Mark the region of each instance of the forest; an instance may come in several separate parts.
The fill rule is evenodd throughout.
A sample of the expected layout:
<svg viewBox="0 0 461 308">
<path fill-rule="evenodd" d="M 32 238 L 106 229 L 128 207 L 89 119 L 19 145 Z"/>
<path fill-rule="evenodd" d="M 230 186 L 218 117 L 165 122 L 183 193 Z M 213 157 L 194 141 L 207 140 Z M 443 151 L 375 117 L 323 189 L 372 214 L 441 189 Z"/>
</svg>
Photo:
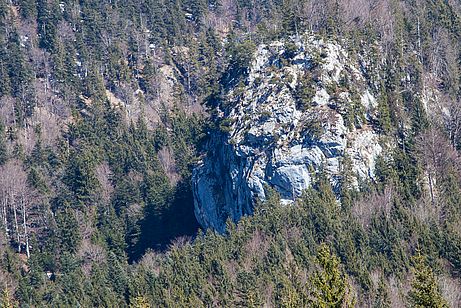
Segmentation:
<svg viewBox="0 0 461 308">
<path fill-rule="evenodd" d="M 440 307 L 461 307 L 461 300 L 461 114 L 461 1 L 455 0 L 63 0 L 0 0 L 0 307 Z M 217 116 L 226 105 L 223 93 L 246 77 L 256 46 L 276 40 L 295 38 L 304 33 L 312 33 L 328 40 L 340 41 L 351 55 L 377 70 L 366 71 L 368 83 L 377 91 L 379 120 L 374 124 L 382 140 L 395 145 L 386 149 L 376 164 L 376 180 L 360 183 L 360 190 L 348 189 L 349 174 L 341 176 L 340 207 L 332 187 L 321 172 L 293 206 L 283 206 L 275 189 L 265 186 L 267 200 L 256 203 L 253 216 L 228 221 L 225 233 L 201 229 L 195 217 L 191 179 L 194 168 L 204 156 L 211 132 L 226 133 L 226 123 Z M 435 100 L 440 108 L 426 108 L 427 100 Z M 309 89 L 300 89 L 300 100 L 309 95 Z"/>
</svg>

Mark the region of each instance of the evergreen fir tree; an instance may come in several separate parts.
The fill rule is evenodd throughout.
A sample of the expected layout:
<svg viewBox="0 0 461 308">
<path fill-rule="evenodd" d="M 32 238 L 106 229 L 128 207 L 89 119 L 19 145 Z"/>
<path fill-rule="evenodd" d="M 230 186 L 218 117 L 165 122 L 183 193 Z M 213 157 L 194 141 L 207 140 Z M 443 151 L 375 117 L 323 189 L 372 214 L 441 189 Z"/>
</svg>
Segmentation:
<svg viewBox="0 0 461 308">
<path fill-rule="evenodd" d="M 39 43 L 40 47 L 45 49 L 50 52 L 54 52 L 58 44 L 58 40 L 57 25 L 61 17 L 60 14 L 61 10 L 59 6 L 59 2 L 55 1 L 39 0 L 37 3 L 37 22 L 39 38 Z"/>
<path fill-rule="evenodd" d="M 313 289 L 311 293 L 313 307 L 324 308 L 334 308 L 353 307 L 355 304 L 355 299 L 351 292 L 351 287 L 347 281 L 347 277 L 340 268 L 340 260 L 335 255 L 331 253 L 330 248 L 325 244 L 321 244 L 318 250 L 317 257 L 317 264 L 319 268 L 314 274 L 312 281 Z"/>
<path fill-rule="evenodd" d="M 19 33 L 15 32 L 11 33 L 7 44 L 8 52 L 8 61 L 7 61 L 9 69 L 9 77 L 13 96 L 17 97 L 22 99 L 26 94 L 27 85 L 29 84 L 32 76 L 32 73 L 29 66 L 24 52 L 21 46 Z"/>
<path fill-rule="evenodd" d="M 132 299 L 130 304 L 130 308 L 150 308 L 151 306 L 148 301 L 144 296 L 139 295 L 139 296 L 136 297 Z"/>
<path fill-rule="evenodd" d="M 33 20 L 36 18 L 37 14 L 37 8 L 36 1 L 34 0 L 19 0 L 18 2 L 21 15 L 26 19 L 30 19 Z"/>
<path fill-rule="evenodd" d="M 7 158 L 6 135 L 5 132 L 5 127 L 0 119 L 0 166 L 4 164 L 6 162 Z"/>
<path fill-rule="evenodd" d="M 95 159 L 89 152 L 83 151 L 79 153 L 74 153 L 71 158 L 63 181 L 67 184 L 79 206 L 84 205 L 85 203 L 93 201 L 93 197 L 99 184 L 94 171 Z"/>
<path fill-rule="evenodd" d="M 391 305 L 388 292 L 385 283 L 383 276 L 378 283 L 378 287 L 376 291 L 376 296 L 373 305 L 374 308 L 391 308 Z"/>
<path fill-rule="evenodd" d="M 0 47 L 0 97 L 11 94 L 11 87 L 9 74 L 8 63 L 9 63 L 8 58 L 7 49 L 6 51 L 5 47 Z M 0 34 L 0 45 L 2 46 L 6 46 L 6 44 L 5 40 L 2 36 L 2 34 Z"/>
<path fill-rule="evenodd" d="M 12 299 L 8 289 L 9 288 L 5 287 L 2 292 L 2 294 L 0 300 L 0 307 L 5 308 L 13 308 L 17 307 Z"/>
<path fill-rule="evenodd" d="M 435 276 L 431 268 L 427 265 L 424 257 L 419 254 L 413 258 L 415 263 L 413 270 L 414 277 L 412 283 L 412 288 L 409 294 L 409 302 L 411 307 L 420 308 L 447 308 L 449 307 L 446 301 L 442 296 Z"/>
<path fill-rule="evenodd" d="M 378 116 L 379 128 L 383 134 L 387 134 L 390 132 L 391 128 L 391 119 L 388 101 L 387 102 L 387 97 L 382 97 L 378 102 Z"/>
<path fill-rule="evenodd" d="M 68 202 L 65 199 L 55 200 L 56 204 L 56 210 L 55 214 L 56 228 L 55 233 L 60 242 L 60 248 L 63 253 L 72 253 L 76 252 L 80 244 L 81 240 L 81 235 L 79 231 L 79 226 L 76 217 L 75 212 L 71 208 Z"/>
</svg>

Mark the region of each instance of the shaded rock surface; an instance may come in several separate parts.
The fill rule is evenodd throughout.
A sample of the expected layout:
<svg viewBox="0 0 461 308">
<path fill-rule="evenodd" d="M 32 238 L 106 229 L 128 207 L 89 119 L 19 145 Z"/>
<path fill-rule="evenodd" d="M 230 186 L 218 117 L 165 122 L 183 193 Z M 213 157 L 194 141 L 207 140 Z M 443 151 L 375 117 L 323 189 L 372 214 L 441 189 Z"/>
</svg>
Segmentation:
<svg viewBox="0 0 461 308">
<path fill-rule="evenodd" d="M 357 188 L 360 180 L 373 180 L 376 158 L 382 152 L 377 131 L 371 125 L 375 118 L 377 105 L 373 90 L 369 88 L 357 62 L 351 59 L 345 49 L 337 43 L 307 35 L 294 43 L 280 42 L 259 46 L 254 56 L 254 60 L 243 83 L 230 89 L 226 95 L 226 107 L 221 109 L 221 116 L 228 125 L 225 131 L 214 133 L 207 147 L 207 155 L 194 171 L 193 184 L 196 218 L 205 229 L 209 227 L 224 232 L 227 218 L 237 221 L 244 215 L 252 214 L 253 206 L 257 199 L 265 200 L 265 184 L 275 188 L 280 194 L 284 203 L 291 203 L 309 187 L 319 172 L 324 172 L 330 180 L 335 190 L 339 191 L 347 160 L 352 180 L 351 185 Z"/>
</svg>

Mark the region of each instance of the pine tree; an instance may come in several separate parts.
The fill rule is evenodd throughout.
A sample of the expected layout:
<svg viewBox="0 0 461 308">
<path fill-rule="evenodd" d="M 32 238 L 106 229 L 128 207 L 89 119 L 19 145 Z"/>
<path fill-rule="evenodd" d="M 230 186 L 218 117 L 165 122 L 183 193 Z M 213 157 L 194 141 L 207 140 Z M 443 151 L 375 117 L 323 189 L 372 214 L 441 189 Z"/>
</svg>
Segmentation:
<svg viewBox="0 0 461 308">
<path fill-rule="evenodd" d="M 130 304 L 130 308 L 150 308 L 151 306 L 147 300 L 144 296 L 138 295 L 140 296 L 138 296 L 131 300 L 133 302 Z"/>
<path fill-rule="evenodd" d="M 91 66 L 88 72 L 88 75 L 83 82 L 84 84 L 84 95 L 89 98 L 93 98 L 91 99 L 96 100 L 104 101 L 105 97 L 106 97 L 104 83 L 102 77 L 99 72 L 96 68 L 95 66 Z"/>
<path fill-rule="evenodd" d="M 386 285 L 383 276 L 379 282 L 376 292 L 375 301 L 374 299 L 373 307 L 378 308 L 389 308 L 392 306 L 391 305 Z"/>
<path fill-rule="evenodd" d="M 252 308 L 257 307 L 261 307 L 262 301 L 261 296 L 258 292 L 255 276 L 251 274 L 243 272 L 239 274 L 237 278 L 238 284 L 238 288 L 239 300 L 236 304 L 237 307 L 247 307 Z"/>
<path fill-rule="evenodd" d="M 5 308 L 12 308 L 16 307 L 14 304 L 12 299 L 8 290 L 8 288 L 4 288 L 4 289 L 2 292 L 1 298 L 0 301 L 0 307 Z"/>
<path fill-rule="evenodd" d="M 25 96 L 27 87 L 30 82 L 32 77 L 32 73 L 29 66 L 27 61 L 26 56 L 21 45 L 19 33 L 15 31 L 10 35 L 7 43 L 8 55 L 8 59 L 6 63 L 8 64 L 10 84 L 11 85 L 12 95 L 16 97 L 21 98 Z"/>
<path fill-rule="evenodd" d="M 75 199 L 79 205 L 83 205 L 93 201 L 94 195 L 99 184 L 94 171 L 95 159 L 92 155 L 84 151 L 79 152 L 75 152 L 72 156 L 69 162 L 64 179 L 64 181 L 74 195 Z"/>
<path fill-rule="evenodd" d="M 9 95 L 11 91 L 11 87 L 9 73 L 8 65 L 9 61 L 8 62 L 9 57 L 6 48 L 2 47 L 1 49 L 0 47 L 0 97 L 5 95 Z M 6 46 L 6 42 L 4 38 L 0 33 L 0 45 L 5 46 Z"/>
<path fill-rule="evenodd" d="M 281 300 L 280 306 L 284 308 L 293 308 L 302 307 L 302 299 L 300 295 L 297 291 L 293 286 L 292 287 L 288 281 L 287 283 L 283 285 L 283 289 L 281 293 Z"/>
<path fill-rule="evenodd" d="M 229 42 L 226 48 L 227 51 L 231 60 L 229 66 L 229 76 L 225 79 L 231 79 L 237 76 L 243 75 L 247 73 L 252 60 L 253 60 L 253 54 L 256 49 L 255 43 L 250 40 L 239 41 L 235 35 L 231 34 L 229 38 Z"/>
<path fill-rule="evenodd" d="M 39 46 L 45 49 L 50 52 L 54 52 L 57 46 L 58 36 L 57 30 L 57 25 L 60 19 L 60 14 L 61 12 L 58 1 L 51 1 L 39 0 L 37 3 L 37 20 L 39 39 Z"/>
<path fill-rule="evenodd" d="M 301 23 L 299 1 L 287 0 L 283 0 L 281 7 L 281 18 L 282 26 L 283 30 L 286 34 L 291 35 L 295 34 L 298 38 L 300 31 Z"/>
<path fill-rule="evenodd" d="M 18 3 L 20 8 L 20 12 L 23 18 L 24 17 L 26 19 L 35 19 L 37 15 L 37 9 L 36 4 L 34 0 L 19 0 Z"/>
<path fill-rule="evenodd" d="M 378 105 L 378 123 L 380 131 L 384 134 L 388 134 L 391 130 L 392 125 L 388 101 L 387 102 L 387 97 L 384 97 L 379 100 Z"/>
<path fill-rule="evenodd" d="M 201 0 L 190 0 L 186 2 L 186 8 L 192 15 L 192 20 L 193 20 L 200 25 L 202 16 L 203 16 L 207 6 L 207 1 Z"/>
<path fill-rule="evenodd" d="M 7 158 L 6 135 L 5 137 L 5 128 L 3 124 L 0 119 L 0 165 L 2 165 L 6 162 Z"/>
<path fill-rule="evenodd" d="M 319 268 L 315 273 L 312 280 L 313 289 L 311 293 L 312 299 L 312 306 L 320 308 L 331 308 L 335 307 L 339 308 L 346 307 L 353 307 L 355 303 L 355 299 L 351 293 L 351 288 L 347 281 L 346 275 L 341 271 L 339 258 L 332 254 L 329 247 L 325 244 L 321 244 L 318 251 L 317 257 L 317 261 Z"/>
<path fill-rule="evenodd" d="M 442 308 L 449 307 L 446 301 L 442 296 L 439 289 L 436 278 L 431 268 L 427 265 L 424 257 L 419 254 L 414 259 L 415 264 L 413 270 L 414 277 L 412 283 L 412 288 L 409 294 L 409 302 L 411 307 L 420 308 Z"/>
<path fill-rule="evenodd" d="M 312 78 L 312 74 L 306 70 L 305 74 L 300 76 L 296 86 L 294 96 L 296 100 L 296 107 L 304 111 L 308 109 L 312 104 L 312 100 L 315 95 L 315 85 Z"/>
<path fill-rule="evenodd" d="M 63 252 L 70 253 L 74 253 L 78 248 L 80 244 L 81 240 L 81 235 L 79 231 L 79 227 L 78 222 L 76 218 L 75 213 L 71 208 L 68 202 L 64 196 L 55 201 L 56 204 L 53 206 L 57 209 L 55 211 L 56 231 L 56 236 L 60 242 L 60 247 Z"/>
</svg>

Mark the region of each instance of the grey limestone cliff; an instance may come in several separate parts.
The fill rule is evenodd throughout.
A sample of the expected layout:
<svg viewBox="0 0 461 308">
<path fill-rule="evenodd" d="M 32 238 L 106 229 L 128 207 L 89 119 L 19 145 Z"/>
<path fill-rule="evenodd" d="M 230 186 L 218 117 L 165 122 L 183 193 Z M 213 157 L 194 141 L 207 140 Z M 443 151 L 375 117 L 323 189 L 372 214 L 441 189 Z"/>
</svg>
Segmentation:
<svg viewBox="0 0 461 308">
<path fill-rule="evenodd" d="M 313 179 L 318 172 L 325 172 L 335 190 L 339 191 L 343 162 L 347 156 L 353 177 L 352 186 L 358 187 L 359 180 L 369 180 L 374 178 L 375 160 L 382 151 L 378 134 L 372 125 L 376 112 L 377 103 L 356 60 L 352 60 L 342 45 L 308 35 L 291 43 L 279 42 L 259 46 L 254 56 L 254 60 L 243 83 L 230 89 L 226 95 L 227 105 L 231 107 L 220 113 L 227 126 L 225 131 L 214 133 L 207 147 L 207 155 L 194 171 L 193 184 L 196 217 L 204 228 L 210 227 L 223 233 L 228 217 L 235 221 L 244 215 L 251 214 L 255 200 L 265 198 L 265 184 L 275 188 L 280 194 L 285 205 L 290 203 L 312 184 Z"/>
</svg>

